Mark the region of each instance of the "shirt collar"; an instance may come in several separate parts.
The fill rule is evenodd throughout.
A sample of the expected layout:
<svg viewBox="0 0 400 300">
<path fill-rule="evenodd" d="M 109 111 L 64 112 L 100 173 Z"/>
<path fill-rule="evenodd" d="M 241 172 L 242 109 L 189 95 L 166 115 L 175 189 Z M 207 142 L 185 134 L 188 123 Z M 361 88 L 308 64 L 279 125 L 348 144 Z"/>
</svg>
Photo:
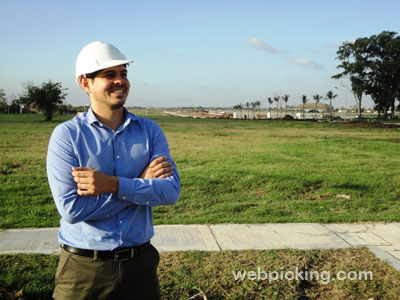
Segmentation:
<svg viewBox="0 0 400 300">
<path fill-rule="evenodd" d="M 135 121 L 138 120 L 137 116 L 132 113 L 130 113 L 124 106 L 124 110 L 125 112 L 126 118 L 125 122 L 129 120 Z"/>
<path fill-rule="evenodd" d="M 93 112 L 91 108 L 90 108 L 87 113 L 85 117 L 85 118 L 89 124 L 91 124 L 95 123 L 100 124 L 100 122 L 96 117 Z"/>
<path fill-rule="evenodd" d="M 89 124 L 95 124 L 93 123 L 100 124 L 100 122 L 96 117 L 91 108 L 90 108 L 87 113 L 85 117 L 85 118 Z M 124 110 L 126 118 L 123 124 L 126 126 L 132 121 L 134 121 L 138 120 L 136 115 L 135 117 L 135 115 L 131 113 L 124 107 Z"/>
</svg>

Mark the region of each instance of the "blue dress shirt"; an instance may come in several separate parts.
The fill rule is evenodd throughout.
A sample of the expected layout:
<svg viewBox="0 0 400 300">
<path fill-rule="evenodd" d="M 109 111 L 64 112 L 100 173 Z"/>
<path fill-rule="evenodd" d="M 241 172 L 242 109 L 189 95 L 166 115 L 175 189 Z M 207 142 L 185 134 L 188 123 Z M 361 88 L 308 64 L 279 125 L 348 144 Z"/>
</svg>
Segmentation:
<svg viewBox="0 0 400 300">
<path fill-rule="evenodd" d="M 152 210 L 153 206 L 175 204 L 180 194 L 180 181 L 176 167 L 172 160 L 166 138 L 160 127 L 152 120 L 135 116 L 125 110 L 126 119 L 116 132 L 102 124 L 95 116 L 93 112 L 89 111 L 55 127 L 50 139 L 47 158 L 47 175 L 54 200 L 61 217 L 60 221 L 59 242 L 65 244 L 83 249 L 102 250 L 110 250 L 120 247 L 140 245 L 150 240 L 154 234 Z M 77 194 L 77 184 L 72 177 L 72 168 L 77 166 L 94 168 L 108 175 L 119 176 L 119 189 L 118 194 L 107 193 L 96 196 L 81 196 Z M 174 166 L 173 175 L 167 178 L 145 179 L 138 178 L 151 161 L 160 156 L 167 156 Z"/>
</svg>

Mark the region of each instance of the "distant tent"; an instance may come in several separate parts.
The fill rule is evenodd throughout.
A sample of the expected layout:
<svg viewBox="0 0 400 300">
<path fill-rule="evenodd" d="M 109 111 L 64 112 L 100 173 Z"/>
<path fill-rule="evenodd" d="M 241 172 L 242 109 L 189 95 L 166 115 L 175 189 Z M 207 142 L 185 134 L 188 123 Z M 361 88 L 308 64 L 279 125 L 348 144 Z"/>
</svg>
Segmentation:
<svg viewBox="0 0 400 300">
<path fill-rule="evenodd" d="M 311 109 L 305 109 L 304 111 L 307 113 L 316 113 L 314 112 L 322 113 L 328 111 L 325 109 L 317 109 L 319 110 Z"/>
<path fill-rule="evenodd" d="M 305 112 L 310 113 L 314 113 L 316 112 L 315 107 L 316 109 L 316 105 L 315 102 L 305 103 L 304 108 Z M 329 112 L 329 106 L 328 104 L 319 102 L 317 107 L 318 113 Z M 303 110 L 303 104 L 301 104 L 296 106 L 297 110 Z"/>
</svg>

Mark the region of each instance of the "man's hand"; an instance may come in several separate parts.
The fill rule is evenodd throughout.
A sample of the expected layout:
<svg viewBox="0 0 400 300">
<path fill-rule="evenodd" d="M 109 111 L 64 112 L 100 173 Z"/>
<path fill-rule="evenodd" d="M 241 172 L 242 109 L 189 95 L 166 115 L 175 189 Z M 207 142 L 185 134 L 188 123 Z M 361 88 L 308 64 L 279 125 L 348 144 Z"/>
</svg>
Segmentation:
<svg viewBox="0 0 400 300">
<path fill-rule="evenodd" d="M 73 167 L 72 170 L 73 170 L 72 174 L 75 182 L 77 182 L 78 189 L 77 192 L 79 195 L 84 196 L 99 195 L 105 193 L 118 193 L 118 189 L 119 185 L 118 177 L 114 176 L 107 175 L 95 169 L 86 167 Z"/>
<path fill-rule="evenodd" d="M 173 167 L 171 162 L 166 161 L 167 157 L 163 156 L 155 159 L 146 167 L 140 176 L 141 179 L 163 178 L 165 178 L 169 177 L 173 175 Z"/>
</svg>

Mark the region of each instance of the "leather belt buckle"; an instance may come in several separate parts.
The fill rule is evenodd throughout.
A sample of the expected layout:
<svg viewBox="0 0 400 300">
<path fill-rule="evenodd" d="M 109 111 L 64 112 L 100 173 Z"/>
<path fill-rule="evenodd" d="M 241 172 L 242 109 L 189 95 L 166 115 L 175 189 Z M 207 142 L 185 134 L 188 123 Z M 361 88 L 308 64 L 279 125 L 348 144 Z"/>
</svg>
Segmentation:
<svg viewBox="0 0 400 300">
<path fill-rule="evenodd" d="M 125 249 L 117 251 L 115 251 L 114 256 L 114 261 L 120 262 L 121 261 L 126 261 L 132 258 L 133 258 L 134 254 L 134 249 L 132 248 L 130 249 Z"/>
</svg>

